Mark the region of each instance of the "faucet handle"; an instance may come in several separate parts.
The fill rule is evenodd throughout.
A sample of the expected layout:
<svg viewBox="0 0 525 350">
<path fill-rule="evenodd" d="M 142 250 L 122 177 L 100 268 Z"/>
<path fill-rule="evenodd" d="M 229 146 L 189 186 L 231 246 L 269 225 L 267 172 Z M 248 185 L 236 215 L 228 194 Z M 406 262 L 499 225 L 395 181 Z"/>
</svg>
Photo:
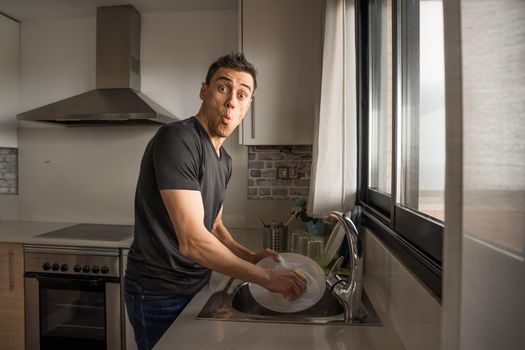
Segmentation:
<svg viewBox="0 0 525 350">
<path fill-rule="evenodd" d="M 331 289 L 338 283 L 344 280 L 339 277 L 338 273 L 344 258 L 343 256 L 340 256 L 336 261 L 333 266 L 326 280 L 327 286 Z"/>
</svg>

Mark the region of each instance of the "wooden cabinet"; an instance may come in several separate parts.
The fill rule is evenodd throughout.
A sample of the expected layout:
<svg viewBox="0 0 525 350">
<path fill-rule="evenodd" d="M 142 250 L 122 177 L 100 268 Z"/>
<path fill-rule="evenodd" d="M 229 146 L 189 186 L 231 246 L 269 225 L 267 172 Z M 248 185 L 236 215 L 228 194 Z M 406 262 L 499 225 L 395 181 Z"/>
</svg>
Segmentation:
<svg viewBox="0 0 525 350">
<path fill-rule="evenodd" d="M 19 106 L 19 23 L 5 16 L 0 13 L 0 147 L 4 147 L 17 148 L 17 121 L 16 116 Z"/>
<path fill-rule="evenodd" d="M 242 0 L 240 4 L 241 18 L 241 49 L 249 60 L 254 64 L 258 72 L 258 87 L 255 92 L 251 110 L 247 113 L 240 128 L 240 143 L 246 145 L 272 145 L 313 144 L 313 129 L 315 118 L 318 113 L 319 95 L 321 81 L 323 0 Z"/>
<path fill-rule="evenodd" d="M 0 243 L 0 343 L 0 349 L 20 350 L 24 350 L 24 282 L 23 273 L 24 269 L 23 262 L 23 244 L 18 244 Z"/>
</svg>

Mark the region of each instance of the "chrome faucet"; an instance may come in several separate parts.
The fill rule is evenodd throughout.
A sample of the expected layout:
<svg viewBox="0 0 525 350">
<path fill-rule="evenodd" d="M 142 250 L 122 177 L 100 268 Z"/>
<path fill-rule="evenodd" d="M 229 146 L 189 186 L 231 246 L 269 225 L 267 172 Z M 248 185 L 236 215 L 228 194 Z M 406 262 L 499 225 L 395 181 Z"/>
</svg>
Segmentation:
<svg viewBox="0 0 525 350">
<path fill-rule="evenodd" d="M 339 300 L 343 305 L 345 312 L 345 321 L 349 323 L 363 319 L 366 315 L 361 309 L 362 282 L 363 264 L 363 253 L 360 239 L 357 229 L 351 219 L 341 212 L 333 211 L 328 216 L 337 220 L 342 227 L 348 242 L 349 246 L 351 264 L 350 265 L 350 274 L 348 280 L 342 278 L 338 275 L 340 267 L 343 261 L 343 256 L 339 257 L 333 266 L 327 278 L 326 283 L 328 288 Z M 338 234 L 335 230 L 333 234 Z"/>
</svg>

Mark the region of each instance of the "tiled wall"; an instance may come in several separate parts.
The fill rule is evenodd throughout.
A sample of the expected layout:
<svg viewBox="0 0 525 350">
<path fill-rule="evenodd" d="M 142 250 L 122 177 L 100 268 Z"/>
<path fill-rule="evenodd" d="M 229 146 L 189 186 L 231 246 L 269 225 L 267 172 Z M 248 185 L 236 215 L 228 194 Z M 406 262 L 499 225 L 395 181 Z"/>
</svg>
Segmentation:
<svg viewBox="0 0 525 350">
<path fill-rule="evenodd" d="M 312 156 L 312 146 L 306 145 L 294 145 L 290 146 L 250 146 L 248 149 L 248 199 L 268 199 L 281 200 L 306 199 L 309 192 L 310 175 Z"/>
<path fill-rule="evenodd" d="M 4 148 L 0 147 L 0 194 L 18 194 L 18 148 Z"/>
</svg>

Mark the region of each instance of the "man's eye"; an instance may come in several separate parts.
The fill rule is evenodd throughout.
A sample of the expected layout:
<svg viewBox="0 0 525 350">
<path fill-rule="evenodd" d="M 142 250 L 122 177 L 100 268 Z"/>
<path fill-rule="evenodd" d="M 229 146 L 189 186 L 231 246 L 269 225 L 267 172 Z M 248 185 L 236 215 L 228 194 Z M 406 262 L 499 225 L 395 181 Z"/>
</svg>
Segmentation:
<svg viewBox="0 0 525 350">
<path fill-rule="evenodd" d="M 221 85 L 221 86 L 218 87 L 218 90 L 221 92 L 226 92 L 227 90 L 227 88 L 226 87 Z"/>
<path fill-rule="evenodd" d="M 247 96 L 248 95 L 244 93 L 240 93 L 239 95 L 239 99 L 245 99 Z"/>
</svg>

